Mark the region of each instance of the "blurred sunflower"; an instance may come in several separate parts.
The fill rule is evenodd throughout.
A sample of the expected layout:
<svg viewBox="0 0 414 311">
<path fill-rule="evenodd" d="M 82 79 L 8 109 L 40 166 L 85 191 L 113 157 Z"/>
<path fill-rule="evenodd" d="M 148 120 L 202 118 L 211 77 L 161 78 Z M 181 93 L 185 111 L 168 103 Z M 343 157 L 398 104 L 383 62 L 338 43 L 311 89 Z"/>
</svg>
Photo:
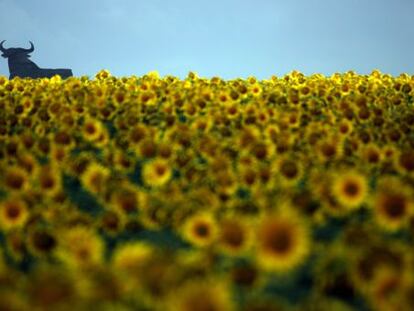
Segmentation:
<svg viewBox="0 0 414 311">
<path fill-rule="evenodd" d="M 84 120 L 84 121 L 81 132 L 82 136 L 86 141 L 90 142 L 98 140 L 98 139 L 103 131 L 103 125 L 97 120 L 89 117 Z"/>
<path fill-rule="evenodd" d="M 343 139 L 335 137 L 325 137 L 321 139 L 320 139 L 317 144 L 317 154 L 319 159 L 324 163 L 329 161 L 333 161 L 340 158 L 343 154 Z"/>
<path fill-rule="evenodd" d="M 62 190 L 63 185 L 62 184 L 62 180 L 61 171 L 56 166 L 48 165 L 44 165 L 38 167 L 36 176 L 37 178 L 39 190 L 43 193 L 47 195 L 45 196 L 51 197 L 58 193 L 58 192 Z"/>
<path fill-rule="evenodd" d="M 337 173 L 333 180 L 332 189 L 332 193 L 339 202 L 346 207 L 351 208 L 356 208 L 360 206 L 364 201 L 367 195 L 368 189 L 368 183 L 365 176 L 357 172 L 348 172 L 344 173 Z"/>
<path fill-rule="evenodd" d="M 375 167 L 379 165 L 381 163 L 382 159 L 382 154 L 381 150 L 376 144 L 372 143 L 368 143 L 368 144 L 362 146 L 362 148 L 358 151 L 360 154 L 360 156 L 365 162 L 369 167 Z"/>
<path fill-rule="evenodd" d="M 310 251 L 310 235 L 304 221 L 297 215 L 291 212 L 280 212 L 269 215 L 263 217 L 257 227 L 256 244 L 257 249 L 256 256 L 256 260 L 259 266 L 266 270 L 273 271 L 281 273 L 290 271 L 295 268 L 305 260 Z"/>
<path fill-rule="evenodd" d="M 19 197 L 14 195 L 9 197 L 3 201 L 0 201 L 0 228 L 3 230 L 9 230 L 13 228 L 23 227 L 27 221 L 29 217 L 29 211 L 26 202 Z"/>
<path fill-rule="evenodd" d="M 32 229 L 28 231 L 27 237 L 27 241 L 28 249 L 30 253 L 36 256 L 41 257 L 46 256 L 52 253 L 56 249 L 57 245 L 57 239 L 51 231 L 47 229 L 35 228 L 37 229 Z"/>
<path fill-rule="evenodd" d="M 110 175 L 110 170 L 106 167 L 96 162 L 92 162 L 87 165 L 85 170 L 82 174 L 80 178 L 82 184 L 86 189 L 94 194 L 102 193 L 105 189 L 106 182 Z"/>
<path fill-rule="evenodd" d="M 394 231 L 400 229 L 407 224 L 408 221 L 414 210 L 414 202 L 412 198 L 409 194 L 408 189 L 402 185 L 400 188 L 396 188 L 395 185 L 390 185 L 390 188 L 380 187 L 374 195 L 372 206 L 374 213 L 375 220 L 380 226 L 386 230 Z"/>
<path fill-rule="evenodd" d="M 337 126 L 338 127 L 338 131 L 340 135 L 344 136 L 348 136 L 352 133 L 353 129 L 353 125 L 350 121 L 346 119 L 342 119 Z"/>
<path fill-rule="evenodd" d="M 136 272 L 136 269 L 143 265 L 153 254 L 153 247 L 149 244 L 139 241 L 121 244 L 117 247 L 113 253 L 111 262 L 113 267 L 119 271 L 127 274 Z"/>
<path fill-rule="evenodd" d="M 172 171 L 171 167 L 168 162 L 164 159 L 160 158 L 155 159 L 150 161 L 144 164 L 143 171 L 142 169 L 142 174 L 144 182 L 148 185 L 157 187 L 166 184 L 170 179 L 172 175 Z"/>
<path fill-rule="evenodd" d="M 277 160 L 275 169 L 277 173 L 281 178 L 282 183 L 289 186 L 294 185 L 301 179 L 304 173 L 304 167 L 302 166 L 301 161 L 298 161 L 291 157 L 287 155 L 281 157 Z"/>
<path fill-rule="evenodd" d="M 407 150 L 399 152 L 397 159 L 397 167 L 398 171 L 402 174 L 406 174 L 410 176 L 414 176 L 414 149 L 412 148 Z"/>
<path fill-rule="evenodd" d="M 228 285 L 222 281 L 216 280 L 212 281 L 208 280 L 196 280 L 192 281 L 189 281 L 180 287 L 174 290 L 166 301 L 165 304 L 165 310 L 172 311 L 184 311 L 205 310 L 228 311 L 234 310 L 235 306 L 231 295 L 231 291 Z"/>
<path fill-rule="evenodd" d="M 62 231 L 57 234 L 58 240 L 58 247 L 56 251 L 59 259 L 70 267 L 81 268 L 85 268 L 89 266 L 98 265 L 102 263 L 103 261 L 104 250 L 105 246 L 103 241 L 92 228 L 88 228 L 83 226 L 74 226 L 76 227 L 62 229 Z"/>
<path fill-rule="evenodd" d="M 188 217 L 180 230 L 181 235 L 188 241 L 198 247 L 205 247 L 210 245 L 215 242 L 217 237 L 218 231 L 218 226 L 215 219 L 211 213 L 198 213 Z"/>
<path fill-rule="evenodd" d="M 17 166 L 9 166 L 6 169 L 5 175 L 1 176 L 0 182 L 5 186 L 5 188 L 13 192 L 24 192 L 29 186 L 29 176 L 27 172 L 22 168 Z"/>
<path fill-rule="evenodd" d="M 380 311 L 403 310 L 408 310 L 412 307 L 403 305 L 404 301 L 403 296 L 407 281 L 407 277 L 396 272 L 390 269 L 381 269 L 376 275 L 371 285 L 367 291 L 367 297 L 369 302 L 373 309 Z"/>
<path fill-rule="evenodd" d="M 248 224 L 244 221 L 239 219 L 233 218 L 228 218 L 220 221 L 219 225 L 218 242 L 219 246 L 225 254 L 232 256 L 236 256 L 245 253 L 249 248 L 252 244 L 252 233 Z"/>
<path fill-rule="evenodd" d="M 138 211 L 139 206 L 140 202 L 140 192 L 134 186 L 130 185 L 121 186 L 111 193 L 110 201 L 112 206 L 118 211 L 126 215 Z"/>
</svg>

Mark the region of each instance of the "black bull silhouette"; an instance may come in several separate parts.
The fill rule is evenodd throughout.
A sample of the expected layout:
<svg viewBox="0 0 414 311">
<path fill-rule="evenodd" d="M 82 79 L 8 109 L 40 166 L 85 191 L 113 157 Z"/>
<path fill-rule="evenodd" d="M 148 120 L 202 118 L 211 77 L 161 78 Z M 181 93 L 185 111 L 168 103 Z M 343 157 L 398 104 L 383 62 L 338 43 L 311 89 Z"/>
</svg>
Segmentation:
<svg viewBox="0 0 414 311">
<path fill-rule="evenodd" d="M 32 78 L 50 78 L 56 75 L 60 75 L 64 79 L 73 76 L 71 69 L 46 69 L 40 68 L 33 62 L 29 59 L 30 55 L 28 54 L 34 51 L 34 45 L 30 40 L 31 48 L 27 49 L 19 48 L 9 48 L 7 49 L 3 47 L 4 39 L 0 44 L 0 50 L 3 54 L 1 55 L 5 58 L 8 58 L 8 63 L 10 75 L 9 80 L 15 77 L 19 77 L 23 78 L 27 77 Z"/>
</svg>

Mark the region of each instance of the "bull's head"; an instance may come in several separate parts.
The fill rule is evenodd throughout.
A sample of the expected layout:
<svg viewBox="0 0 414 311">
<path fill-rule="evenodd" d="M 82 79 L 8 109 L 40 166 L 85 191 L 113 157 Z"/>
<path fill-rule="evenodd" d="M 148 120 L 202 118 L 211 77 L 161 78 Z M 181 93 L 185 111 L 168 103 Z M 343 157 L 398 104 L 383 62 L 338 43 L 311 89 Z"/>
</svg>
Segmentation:
<svg viewBox="0 0 414 311">
<path fill-rule="evenodd" d="M 3 47 L 3 43 L 6 41 L 4 40 L 0 42 L 0 51 L 4 54 L 1 54 L 2 57 L 7 58 L 13 56 L 18 56 L 31 57 L 28 54 L 34 51 L 34 46 L 32 42 L 30 41 L 31 46 L 29 49 L 19 48 L 9 48 L 7 49 Z"/>
</svg>

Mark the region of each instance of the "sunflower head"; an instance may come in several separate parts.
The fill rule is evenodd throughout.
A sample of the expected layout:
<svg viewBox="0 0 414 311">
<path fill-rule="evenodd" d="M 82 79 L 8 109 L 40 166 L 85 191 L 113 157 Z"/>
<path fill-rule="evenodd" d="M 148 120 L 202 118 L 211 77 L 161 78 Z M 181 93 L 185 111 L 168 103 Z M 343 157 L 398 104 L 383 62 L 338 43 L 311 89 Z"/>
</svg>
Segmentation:
<svg viewBox="0 0 414 311">
<path fill-rule="evenodd" d="M 216 239 L 218 231 L 216 221 L 211 213 L 198 213 L 188 217 L 183 225 L 182 230 L 182 234 L 185 239 L 196 246 L 201 247 L 205 247 L 211 245 Z"/>
<path fill-rule="evenodd" d="M 360 206 L 364 201 L 367 195 L 368 189 L 368 183 L 365 176 L 357 172 L 346 172 L 348 173 L 337 174 L 333 180 L 332 189 L 332 193 L 339 203 L 349 208 L 356 208 Z"/>
<path fill-rule="evenodd" d="M 163 185 L 169 181 L 172 175 L 172 171 L 171 167 L 166 160 L 161 158 L 158 158 L 154 160 L 146 163 L 143 168 L 143 173 L 142 171 L 144 182 L 148 185 L 157 187 Z"/>
<path fill-rule="evenodd" d="M 262 221 L 258 224 L 256 239 L 257 255 L 257 261 L 260 266 L 266 270 L 281 272 L 288 271 L 302 263 L 308 255 L 310 248 L 310 242 L 309 233 L 306 224 L 300 218 L 300 217 L 292 212 L 282 212 L 276 213 L 263 217 Z"/>
<path fill-rule="evenodd" d="M 29 211 L 26 202 L 17 196 L 12 196 L 5 200 L 0 202 L 0 229 L 7 230 L 24 226 L 28 219 L 29 215 Z"/>
<path fill-rule="evenodd" d="M 235 309 L 231 297 L 230 289 L 227 284 L 222 281 L 217 281 L 213 282 L 208 280 L 206 281 L 189 281 L 177 289 L 170 297 L 167 302 L 171 310 L 176 311 L 210 310 L 221 311 L 230 311 Z"/>
</svg>

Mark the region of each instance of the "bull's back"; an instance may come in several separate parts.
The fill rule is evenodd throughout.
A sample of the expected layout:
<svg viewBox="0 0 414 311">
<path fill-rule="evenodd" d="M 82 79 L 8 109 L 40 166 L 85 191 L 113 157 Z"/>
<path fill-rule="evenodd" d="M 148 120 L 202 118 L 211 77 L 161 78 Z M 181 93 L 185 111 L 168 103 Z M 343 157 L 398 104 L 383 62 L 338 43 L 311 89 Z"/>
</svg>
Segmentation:
<svg viewBox="0 0 414 311">
<path fill-rule="evenodd" d="M 50 78 L 56 75 L 60 75 L 62 79 L 63 78 L 67 78 L 73 76 L 72 70 L 70 69 L 42 69 L 41 75 L 43 74 L 44 77 L 48 77 Z"/>
</svg>

